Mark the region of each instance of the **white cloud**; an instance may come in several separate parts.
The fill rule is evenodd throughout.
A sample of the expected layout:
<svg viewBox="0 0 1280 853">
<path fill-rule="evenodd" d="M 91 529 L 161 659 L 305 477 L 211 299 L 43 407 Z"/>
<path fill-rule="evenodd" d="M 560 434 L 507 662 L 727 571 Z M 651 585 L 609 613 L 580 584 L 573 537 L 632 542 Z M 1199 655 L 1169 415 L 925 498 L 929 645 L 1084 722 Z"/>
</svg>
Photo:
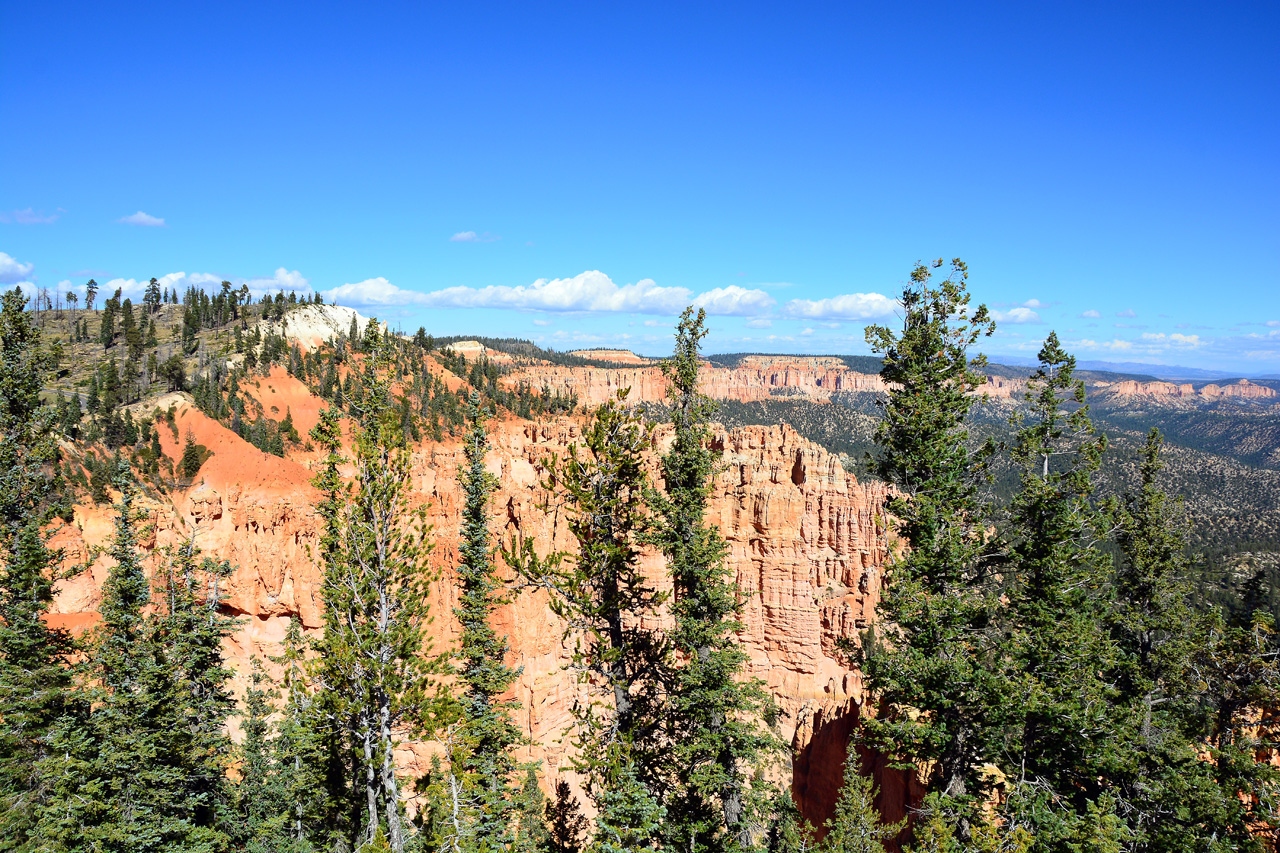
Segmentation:
<svg viewBox="0 0 1280 853">
<path fill-rule="evenodd" d="M 163 227 L 166 225 L 164 218 L 154 217 L 140 210 L 133 214 L 120 218 L 117 222 L 124 224 L 149 227 Z"/>
<path fill-rule="evenodd" d="M 1097 319 L 1101 317 L 1100 311 L 1093 309 L 1089 309 L 1082 312 L 1079 316 L 1082 318 Z"/>
<path fill-rule="evenodd" d="M 696 307 L 705 309 L 708 314 L 726 316 L 754 316 L 769 311 L 777 302 L 763 290 L 743 288 L 735 285 L 705 291 L 693 299 L 692 304 Z"/>
<path fill-rule="evenodd" d="M 547 318 L 536 318 L 532 320 L 533 325 L 541 327 L 544 327 L 552 325 L 553 321 Z"/>
<path fill-rule="evenodd" d="M 1276 327 L 1280 327 L 1280 320 L 1272 320 L 1266 322 L 1265 325 L 1269 327 L 1275 328 Z"/>
<path fill-rule="evenodd" d="M 1115 351 L 1126 351 L 1131 350 L 1133 346 L 1132 342 L 1119 339 L 1114 339 L 1109 342 L 1099 342 L 1088 339 L 1082 339 L 1074 344 L 1083 349 L 1101 349 Z"/>
<path fill-rule="evenodd" d="M 1022 307 L 1033 309 L 1044 307 L 1044 305 L 1037 299 L 1033 298 L 1022 303 Z"/>
<path fill-rule="evenodd" d="M 492 242 L 502 239 L 497 235 L 493 235 L 488 232 L 478 233 L 474 231 L 464 231 L 456 233 L 449 238 L 449 242 L 467 242 L 471 243 L 486 242 Z"/>
<path fill-rule="evenodd" d="M 530 285 L 510 286 L 501 285 L 476 288 L 458 286 L 423 294 L 424 304 L 434 307 L 470 308 L 503 308 L 519 310 L 619 312 L 668 315 L 677 313 L 690 303 L 692 295 L 688 289 L 680 287 L 660 287 L 652 279 L 643 279 L 633 284 L 617 285 L 601 271 L 587 271 L 570 278 L 537 280 Z"/>
<path fill-rule="evenodd" d="M 784 311 L 788 316 L 807 319 L 862 320 L 884 317 L 892 314 L 899 305 L 897 301 L 877 293 L 853 293 L 818 300 L 794 299 L 787 302 Z"/>
<path fill-rule="evenodd" d="M 34 268 L 33 263 L 21 263 L 6 253 L 0 251 L 0 284 L 10 284 L 26 280 Z"/>
<path fill-rule="evenodd" d="M 13 223 L 22 225 L 43 224 L 51 224 L 59 218 L 60 213 L 46 214 L 42 211 L 36 211 L 30 207 L 25 209 L 9 211 L 0 213 L 0 223 Z"/>
<path fill-rule="evenodd" d="M 309 282 L 298 270 L 289 271 L 284 267 L 278 267 L 270 278 L 254 278 L 246 281 L 251 291 L 256 297 L 268 292 L 273 293 L 280 291 L 292 292 L 310 291 Z"/>
<path fill-rule="evenodd" d="M 1115 316 L 1122 318 L 1133 318 L 1137 316 L 1136 312 L 1132 309 L 1124 309 L 1124 310 L 1117 312 Z"/>
<path fill-rule="evenodd" d="M 760 329 L 771 328 L 773 324 L 772 319 L 768 317 L 758 317 L 747 321 L 746 326 L 753 329 Z"/>
<path fill-rule="evenodd" d="M 734 286 L 716 288 L 696 295 L 688 288 L 659 286 L 651 279 L 643 279 L 631 284 L 619 285 L 597 269 L 566 278 L 539 279 L 528 285 L 493 285 L 481 288 L 457 286 L 424 293 L 400 289 L 380 278 L 324 292 L 354 302 L 357 297 L 375 300 L 362 304 L 414 304 L 440 308 L 480 308 L 561 312 L 628 313 L 673 316 L 691 304 L 717 316 L 751 316 L 769 311 L 776 303 L 765 291 Z"/>
<path fill-rule="evenodd" d="M 348 283 L 322 292 L 327 302 L 345 305 L 378 306 L 389 306 L 419 304 L 426 304 L 427 294 L 403 289 L 392 284 L 384 277 L 377 277 L 354 283 Z"/>
<path fill-rule="evenodd" d="M 801 336 L 811 336 L 814 332 L 813 328 L 808 327 L 803 329 L 800 333 Z"/>
<path fill-rule="evenodd" d="M 1201 339 L 1197 334 L 1187 335 L 1179 333 L 1173 333 L 1169 335 L 1162 333 L 1142 333 L 1141 338 L 1145 341 L 1162 349 L 1166 345 L 1187 348 L 1195 348 L 1201 346 Z"/>
<path fill-rule="evenodd" d="M 998 323 L 1020 324 L 1033 323 L 1040 323 L 1040 318 L 1036 312 L 1027 307 L 1016 307 L 1005 311 L 996 310 L 991 312 L 992 318 Z"/>
</svg>

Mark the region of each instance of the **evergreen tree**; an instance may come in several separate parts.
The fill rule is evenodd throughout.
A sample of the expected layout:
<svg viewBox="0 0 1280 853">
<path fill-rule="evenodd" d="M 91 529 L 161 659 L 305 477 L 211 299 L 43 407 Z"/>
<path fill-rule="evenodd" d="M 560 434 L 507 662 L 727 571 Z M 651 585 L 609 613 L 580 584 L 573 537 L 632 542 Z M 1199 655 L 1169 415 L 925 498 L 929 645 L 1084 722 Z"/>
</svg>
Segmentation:
<svg viewBox="0 0 1280 853">
<path fill-rule="evenodd" d="M 148 309 L 147 314 L 153 314 L 157 312 L 161 301 L 161 290 L 155 277 L 151 278 L 145 291 L 143 300 Z"/>
<path fill-rule="evenodd" d="M 340 437 L 332 416 L 313 435 L 330 456 L 316 481 L 330 505 L 322 508 L 327 528 L 321 554 L 324 561 L 325 636 L 319 645 L 322 685 L 333 720 L 344 726 L 349 750 L 345 762 L 351 810 L 348 838 L 357 845 L 370 843 L 381 827 L 394 853 L 403 852 L 408 840 L 393 752 L 406 728 L 417 728 L 425 721 L 434 659 L 426 655 L 428 534 L 421 514 L 408 506 L 409 455 L 397 439 L 397 425 L 384 368 L 391 353 L 384 348 L 368 355 L 365 365 L 366 402 L 356 429 L 355 485 L 349 491 L 334 483 Z"/>
<path fill-rule="evenodd" d="M 870 777 L 861 775 L 861 762 L 856 751 L 852 749 L 846 759 L 842 785 L 833 816 L 825 822 L 826 835 L 821 846 L 822 853 L 884 853 L 886 842 L 892 842 L 907 824 L 905 819 L 892 824 L 883 824 L 875 804 L 876 791 L 874 782 Z"/>
<path fill-rule="evenodd" d="M 767 853 L 812 853 L 818 849 L 814 828 L 801 815 L 789 788 L 776 791 L 771 810 L 774 816 L 765 836 L 763 847 Z"/>
<path fill-rule="evenodd" d="M 1116 659 L 1116 647 L 1104 628 L 1107 573 L 1099 540 L 1106 523 L 1092 501 L 1093 478 L 1106 446 L 1105 437 L 1097 434 L 1089 417 L 1083 382 L 1074 378 L 1074 358 L 1064 352 L 1052 331 L 1039 352 L 1040 366 L 1027 383 L 1028 413 L 1013 416 L 1018 430 L 1011 454 L 1022 469 L 1022 488 L 1012 501 L 1008 533 L 1010 570 L 1005 590 L 1010 628 L 1010 682 L 1016 710 L 1006 748 L 1009 796 L 1006 808 L 1011 826 L 1028 826 L 1041 850 L 1075 850 L 1081 844 L 1118 842 L 1122 832 L 1112 813 L 1116 801 L 1106 792 L 1126 735 L 1115 711 L 1115 690 L 1102 672 Z"/>
<path fill-rule="evenodd" d="M 586 702 L 574 704 L 576 768 L 585 777 L 587 792 L 596 808 L 596 843 L 617 851 L 653 848 L 665 814 L 657 785 L 659 769 L 666 759 L 659 739 L 661 674 L 667 650 L 660 637 L 643 623 L 664 600 L 640 571 L 638 541 L 647 482 L 641 454 L 651 436 L 639 413 L 624 406 L 626 390 L 597 409 L 579 444 L 572 444 L 564 458 L 546 461 L 550 474 L 545 487 L 563 507 L 569 532 L 577 542 L 577 554 L 538 561 L 528 540 L 519 554 L 514 547 L 506 556 L 532 583 L 552 590 L 551 609 L 566 622 L 566 639 L 573 638 L 572 666 L 592 692 Z"/>
<path fill-rule="evenodd" d="M 319 707 L 307 681 L 305 652 L 306 646 L 299 620 L 293 617 L 287 630 L 281 656 L 272 659 L 282 670 L 285 700 L 275 738 L 271 741 L 271 763 L 277 776 L 281 807 L 286 818 L 286 834 L 296 849 L 302 850 L 309 839 L 323 840 L 320 830 L 324 816 L 326 753 L 317 712 Z"/>
<path fill-rule="evenodd" d="M 193 480 L 200 470 L 202 463 L 199 452 L 193 434 L 188 430 L 185 441 L 183 451 L 179 465 L 183 477 L 188 480 Z"/>
<path fill-rule="evenodd" d="M 933 271 L 944 263 L 917 264 L 902 295 L 903 324 L 900 332 L 881 326 L 869 326 L 865 335 L 873 351 L 883 354 L 882 376 L 890 388 L 876 434 L 875 472 L 897 490 L 885 501 L 885 515 L 907 547 L 893 554 L 877 611 L 877 623 L 893 631 L 888 642 L 880 645 L 869 631 L 860 650 L 867 687 L 886 713 L 865 723 L 866 743 L 901 760 L 930 767 L 929 788 L 942 794 L 941 807 L 958 821 L 964 834 L 989 786 L 979 772 L 981 763 L 996 752 L 1003 691 L 994 675 L 1002 670 L 999 636 L 990 623 L 999 602 L 986 527 L 991 517 L 978 494 L 990 448 L 971 449 L 966 424 L 985 358 L 970 358 L 969 349 L 995 329 L 984 306 L 970 310 L 966 265 L 956 258 L 947 278 L 935 283 Z"/>
<path fill-rule="evenodd" d="M 46 843 L 62 850 L 172 851 L 214 851 L 228 846 L 226 772 L 231 751 L 224 730 L 231 707 L 227 671 L 220 656 L 221 641 L 230 632 L 231 620 L 219 615 L 218 580 L 228 572 L 225 564 L 197 563 L 193 544 L 165 562 L 165 582 L 155 616 L 143 616 L 152 594 L 138 553 L 134 488 L 124 479 L 123 467 L 116 484 L 122 492 L 110 554 L 114 563 L 104 587 L 100 624 L 90 645 L 85 691 L 86 705 L 92 709 L 86 721 L 65 717 L 58 733 L 57 751 L 42 764 L 42 776 L 53 790 L 51 805 L 41 812 L 38 834 Z"/>
<path fill-rule="evenodd" d="M 514 853 L 551 853 L 551 837 L 546 816 L 550 804 L 539 786 L 535 768 L 533 764 L 525 764 L 525 776 L 517 794 L 514 810 L 515 816 L 515 830 L 510 850 Z"/>
<path fill-rule="evenodd" d="M 1134 836 L 1133 849 L 1169 851 L 1184 849 L 1191 842 L 1209 848 L 1215 837 L 1230 836 L 1233 820 L 1241 816 L 1237 797 L 1216 785 L 1211 764 L 1203 760 L 1196 740 L 1203 724 L 1203 691 L 1197 657 L 1210 643 L 1210 619 L 1193 608 L 1185 546 L 1186 525 L 1181 506 L 1167 496 L 1159 486 L 1163 440 L 1158 430 L 1152 429 L 1144 449 L 1138 488 L 1126 494 L 1115 523 L 1118 557 L 1114 575 L 1114 601 L 1107 621 L 1119 656 L 1113 679 L 1118 685 L 1117 712 L 1126 716 L 1124 749 L 1110 772 L 1118 808 Z"/>
<path fill-rule="evenodd" d="M 465 804 L 459 819 L 465 830 L 461 841 L 468 850 L 501 851 L 514 844 L 516 827 L 513 749 L 523 740 L 511 717 L 516 703 L 498 699 L 520 674 L 504 662 L 510 645 L 492 629 L 493 611 L 502 602 L 502 585 L 496 576 L 489 524 L 490 498 L 498 483 L 484 466 L 489 444 L 479 397 L 472 392 L 469 414 L 472 423 L 463 445 L 466 461 L 459 478 L 464 497 L 457 572 L 460 589 L 459 604 L 454 611 L 462 630 L 456 660 L 457 680 L 462 689 L 458 724 L 454 727 L 450 756 L 450 789 L 456 788 Z"/>
<path fill-rule="evenodd" d="M 711 446 L 710 421 L 716 406 L 698 390 L 699 346 L 706 333 L 704 311 L 686 308 L 677 327 L 675 352 L 662 366 L 669 383 L 669 399 L 675 436 L 670 450 L 660 459 L 664 489 L 650 491 L 650 501 L 659 520 L 653 538 L 666 557 L 674 588 L 672 644 L 683 662 L 669 677 L 666 709 L 673 787 L 667 800 L 668 816 L 663 830 L 666 844 L 677 849 L 692 851 L 752 850 L 764 829 L 769 792 L 754 782 L 763 765 L 781 747 L 761 724 L 774 709 L 761 681 L 742 677 L 749 658 L 734 638 L 744 627 L 740 620 L 742 593 L 726 560 L 727 547 L 718 530 L 705 519 L 718 456 Z"/>
<path fill-rule="evenodd" d="M 36 817 L 48 794 L 36 769 L 49 752 L 56 722 L 69 709 L 70 659 L 76 648 L 65 630 L 50 627 L 45 619 L 53 600 L 53 579 L 63 554 L 48 548 L 43 526 L 50 516 L 56 485 L 54 471 L 58 457 L 54 409 L 41 403 L 39 390 L 55 365 L 41 346 L 41 334 L 24 310 L 25 300 L 17 288 L 3 294 L 0 310 L 0 848 L 15 850 L 34 840 L 30 835 Z"/>
<path fill-rule="evenodd" d="M 233 570 L 227 561 L 201 560 L 193 535 L 186 543 L 167 554 L 159 573 L 162 607 L 150 620 L 150 641 L 158 647 L 156 654 L 168 670 L 169 688 L 176 694 L 174 702 L 185 730 L 177 733 L 184 753 L 177 759 L 182 776 L 180 789 L 174 793 L 191 812 L 194 825 L 212 828 L 215 833 L 225 832 L 231 819 L 231 802 L 226 774 L 233 750 L 225 729 L 228 718 L 236 711 L 229 684 L 233 673 L 222 657 L 222 644 L 236 626 L 236 620 L 220 613 L 225 596 L 225 581 Z"/>
<path fill-rule="evenodd" d="M 546 804 L 545 818 L 548 829 L 548 837 L 547 850 L 551 853 L 581 853 L 583 846 L 583 839 L 588 827 L 588 821 L 581 811 L 579 802 L 572 793 L 569 783 L 563 779 L 559 779 L 556 785 L 554 798 Z"/>
<path fill-rule="evenodd" d="M 246 690 L 241 729 L 244 738 L 238 749 L 240 777 L 236 792 L 245 840 L 259 846 L 271 845 L 275 848 L 287 835 L 288 809 L 279 787 L 280 776 L 274 764 L 270 746 L 270 716 L 274 699 L 278 697 L 278 692 L 270 688 L 260 660 L 255 657 L 251 662 L 250 680 Z"/>
<path fill-rule="evenodd" d="M 1211 621 L 1207 645 L 1196 654 L 1196 670 L 1207 682 L 1202 702 L 1206 709 L 1205 736 L 1198 746 L 1209 754 L 1216 791 L 1200 800 L 1199 806 L 1217 807 L 1210 813 L 1223 849 L 1265 850 L 1263 827 L 1273 830 L 1280 822 L 1280 771 L 1267 760 L 1278 738 L 1273 709 L 1280 707 L 1280 635 L 1263 586 L 1266 570 L 1260 570 L 1245 582 L 1236 603 Z"/>
</svg>

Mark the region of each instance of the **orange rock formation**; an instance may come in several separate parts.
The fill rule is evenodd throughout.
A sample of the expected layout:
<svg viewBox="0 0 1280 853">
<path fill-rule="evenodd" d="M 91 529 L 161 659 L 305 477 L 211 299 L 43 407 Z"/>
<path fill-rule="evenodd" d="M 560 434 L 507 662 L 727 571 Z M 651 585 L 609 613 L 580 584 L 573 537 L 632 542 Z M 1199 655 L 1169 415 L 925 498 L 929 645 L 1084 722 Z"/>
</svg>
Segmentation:
<svg viewBox="0 0 1280 853">
<path fill-rule="evenodd" d="M 743 644 L 750 656 L 750 672 L 766 683 L 784 712 L 777 732 L 798 751 L 794 782 L 806 815 L 824 819 L 838 789 L 845 735 L 856 720 L 863 697 L 859 674 L 844 666 L 836 652 L 837 639 L 852 637 L 872 619 L 885 561 L 884 535 L 876 516 L 884 488 L 861 483 L 842 469 L 837 459 L 786 427 L 750 427 L 716 434 L 724 467 L 716 482 L 710 513 L 730 547 L 729 561 L 745 594 Z M 154 494 L 145 502 L 153 526 L 144 543 L 153 565 L 160 549 L 194 536 L 206 554 L 232 562 L 226 605 L 243 619 L 226 651 L 243 679 L 252 658 L 278 655 L 289 619 L 296 616 L 310 632 L 322 625 L 316 493 L 309 483 L 314 456 L 299 452 L 284 460 L 259 451 L 187 403 L 176 411 L 177 438 L 161 422 L 159 430 L 163 452 L 177 460 L 186 432 L 213 452 L 190 487 L 169 497 Z M 496 628 L 511 638 L 512 663 L 524 669 L 513 691 L 520 704 L 520 724 L 551 779 L 568 768 L 564 735 L 578 686 L 565 668 L 569 647 L 543 593 L 526 593 L 498 611 Z M 542 460 L 562 452 L 580 435 L 580 419 L 562 418 L 540 424 L 511 419 L 494 424 L 489 465 L 502 484 L 492 503 L 493 530 L 503 538 L 522 532 L 544 552 L 572 548 L 567 529 L 540 508 Z M 445 570 L 433 593 L 437 648 L 447 648 L 457 637 L 450 613 L 457 601 L 452 574 L 461 501 L 457 478 L 463 449 L 456 443 L 425 443 L 413 450 L 412 500 L 426 505 L 436 533 L 435 561 Z M 87 571 L 61 584 L 55 608 L 58 622 L 80 628 L 93 622 L 110 561 L 100 554 Z M 71 560 L 84 560 L 111 535 L 111 508 L 81 506 L 56 538 Z M 285 401 L 300 429 L 312 422 L 319 407 L 300 384 L 277 370 L 250 391 L 267 409 Z M 408 771 L 421 770 L 430 746 L 412 743 L 398 756 Z M 657 580 L 665 573 L 660 556 L 647 554 L 643 563 Z"/>
</svg>

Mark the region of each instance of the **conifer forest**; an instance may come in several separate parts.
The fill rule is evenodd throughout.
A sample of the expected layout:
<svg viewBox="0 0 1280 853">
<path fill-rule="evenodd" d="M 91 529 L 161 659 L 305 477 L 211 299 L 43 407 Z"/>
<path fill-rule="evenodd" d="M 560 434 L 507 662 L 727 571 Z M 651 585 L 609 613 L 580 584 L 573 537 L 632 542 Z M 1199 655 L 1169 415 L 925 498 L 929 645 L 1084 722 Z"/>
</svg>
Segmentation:
<svg viewBox="0 0 1280 853">
<path fill-rule="evenodd" d="M 822 820 L 797 805 L 792 742 L 778 734 L 782 710 L 742 644 L 748 601 L 713 503 L 728 416 L 750 420 L 749 404 L 716 401 L 705 389 L 707 314 L 691 306 L 678 318 L 672 352 L 653 371 L 664 397 L 644 402 L 623 382 L 594 404 L 554 378 L 576 370 L 624 377 L 633 366 L 502 339 L 435 338 L 359 317 L 321 342 L 301 340 L 302 317 L 326 315 L 322 299 L 232 287 L 170 291 L 153 278 L 140 305 L 88 282 L 84 307 L 4 292 L 0 331 L 0 851 L 268 853 L 1069 853 L 1274 851 L 1280 836 L 1280 579 L 1274 560 L 1230 561 L 1226 555 L 1278 550 L 1264 495 L 1248 542 L 1201 536 L 1197 484 L 1180 475 L 1196 446 L 1171 443 L 1154 422 L 1113 439 L 1093 409 L 1090 385 L 1059 337 L 1050 332 L 1007 406 L 986 400 L 995 370 L 981 354 L 997 320 L 971 298 L 968 266 L 939 260 L 912 268 L 894 322 L 866 327 L 868 376 L 881 383 L 860 411 L 778 397 L 763 400 L 801 424 L 835 412 L 807 437 L 830 442 L 857 480 L 884 484 L 874 515 L 888 553 L 874 618 L 830 649 L 866 696 L 835 759 L 840 780 Z M 181 541 L 156 545 L 151 506 L 199 486 L 202 467 L 229 447 L 180 430 L 175 410 L 194 407 L 257 460 L 306 454 L 315 501 L 318 628 L 292 615 L 277 654 L 234 661 L 227 651 L 250 615 L 226 606 L 232 562 L 203 548 L 198 524 Z M 522 721 L 531 713 L 502 609 L 529 595 L 545 600 L 573 697 L 558 742 L 569 760 L 552 769 L 538 758 Z M 494 423 L 571 426 L 572 442 L 537 467 L 538 508 L 568 533 L 554 547 L 531 525 L 497 525 Z M 456 529 L 441 531 L 416 495 L 422 447 L 460 446 L 460 463 L 433 472 L 457 484 Z M 272 411 L 257 386 L 274 371 L 297 380 L 321 408 L 314 426 L 298 429 L 298 408 Z M 103 511 L 113 527 L 102 548 L 79 554 L 58 536 L 86 506 Z M 59 590 L 92 570 L 100 597 L 86 625 L 57 619 Z"/>
</svg>

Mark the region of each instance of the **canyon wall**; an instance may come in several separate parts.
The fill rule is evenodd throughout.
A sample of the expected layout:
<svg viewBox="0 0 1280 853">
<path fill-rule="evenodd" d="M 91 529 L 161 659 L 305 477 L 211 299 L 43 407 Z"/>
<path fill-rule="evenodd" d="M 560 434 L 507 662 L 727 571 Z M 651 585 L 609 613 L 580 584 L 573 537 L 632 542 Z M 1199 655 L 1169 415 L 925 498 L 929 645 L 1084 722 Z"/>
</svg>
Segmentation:
<svg viewBox="0 0 1280 853">
<path fill-rule="evenodd" d="M 872 620 L 886 556 L 884 532 L 876 515 L 884 494 L 881 485 L 859 483 L 835 458 L 786 427 L 749 427 L 715 434 L 722 465 L 711 502 L 710 520 L 718 525 L 729 546 L 729 562 L 745 595 L 743 645 L 750 657 L 749 673 L 763 680 L 783 711 L 776 733 L 796 750 L 795 789 L 805 814 L 819 821 L 827 815 L 839 783 L 846 735 L 856 723 L 864 696 L 859 675 L 840 662 L 836 641 L 854 636 Z M 142 500 L 152 527 L 143 540 L 153 566 L 166 546 L 176 546 L 193 535 L 206 554 L 232 562 L 225 605 L 243 620 L 227 646 L 242 689 L 251 658 L 277 656 L 290 618 L 297 617 L 309 632 L 321 626 L 317 494 L 308 482 L 319 455 L 300 452 L 284 459 L 262 453 L 187 403 L 176 410 L 176 432 L 160 424 L 161 447 L 172 460 L 181 456 L 180 436 L 190 433 L 213 453 L 191 486 L 170 496 L 152 492 Z M 524 668 L 515 686 L 522 729 L 532 742 L 530 757 L 543 760 L 549 782 L 568 768 L 565 735 L 579 686 L 566 668 L 570 645 L 543 592 L 523 592 L 496 614 L 497 629 L 510 637 L 512 664 Z M 566 526 L 543 508 L 542 460 L 565 451 L 580 435 L 581 419 L 563 417 L 539 423 L 511 419 L 493 423 L 489 467 L 502 484 L 492 503 L 492 530 L 504 540 L 519 534 L 533 539 L 541 553 L 573 548 Z M 437 543 L 432 559 L 443 570 L 432 597 L 435 648 L 446 649 L 455 641 L 453 566 L 461 498 L 456 476 L 463 457 L 459 442 L 425 443 L 413 449 L 412 501 L 427 508 Z M 93 623 L 110 561 L 92 550 L 111 536 L 111 507 L 80 506 L 55 539 L 73 561 L 89 561 L 89 569 L 60 585 L 55 619 L 79 629 Z M 300 425 L 313 419 L 315 406 L 306 405 L 294 380 L 276 373 L 253 392 L 261 399 L 287 401 Z M 430 744 L 408 744 L 398 759 L 408 773 L 425 769 Z M 643 566 L 660 583 L 666 570 L 659 555 L 645 554 Z M 671 437 L 660 430 L 654 437 L 653 457 Z M 906 797 L 906 793 L 890 786 L 885 797 Z"/>
<path fill-rule="evenodd" d="M 833 393 L 882 393 L 888 388 L 879 375 L 862 373 L 847 368 L 841 359 L 833 357 L 769 356 L 746 356 L 732 369 L 705 362 L 700 373 L 701 390 L 713 399 L 746 402 L 772 399 L 781 396 L 796 396 L 818 401 L 828 401 Z M 667 384 L 658 366 L 639 366 L 633 367 L 580 367 L 546 366 L 520 368 L 502 379 L 510 388 L 524 382 L 536 388 L 547 387 L 553 391 L 577 394 L 580 402 L 587 405 L 596 405 L 613 398 L 620 389 L 630 388 L 629 401 L 659 403 L 665 401 Z M 989 376 L 977 392 L 995 398 L 1008 398 L 1025 390 L 1025 380 Z"/>
</svg>

